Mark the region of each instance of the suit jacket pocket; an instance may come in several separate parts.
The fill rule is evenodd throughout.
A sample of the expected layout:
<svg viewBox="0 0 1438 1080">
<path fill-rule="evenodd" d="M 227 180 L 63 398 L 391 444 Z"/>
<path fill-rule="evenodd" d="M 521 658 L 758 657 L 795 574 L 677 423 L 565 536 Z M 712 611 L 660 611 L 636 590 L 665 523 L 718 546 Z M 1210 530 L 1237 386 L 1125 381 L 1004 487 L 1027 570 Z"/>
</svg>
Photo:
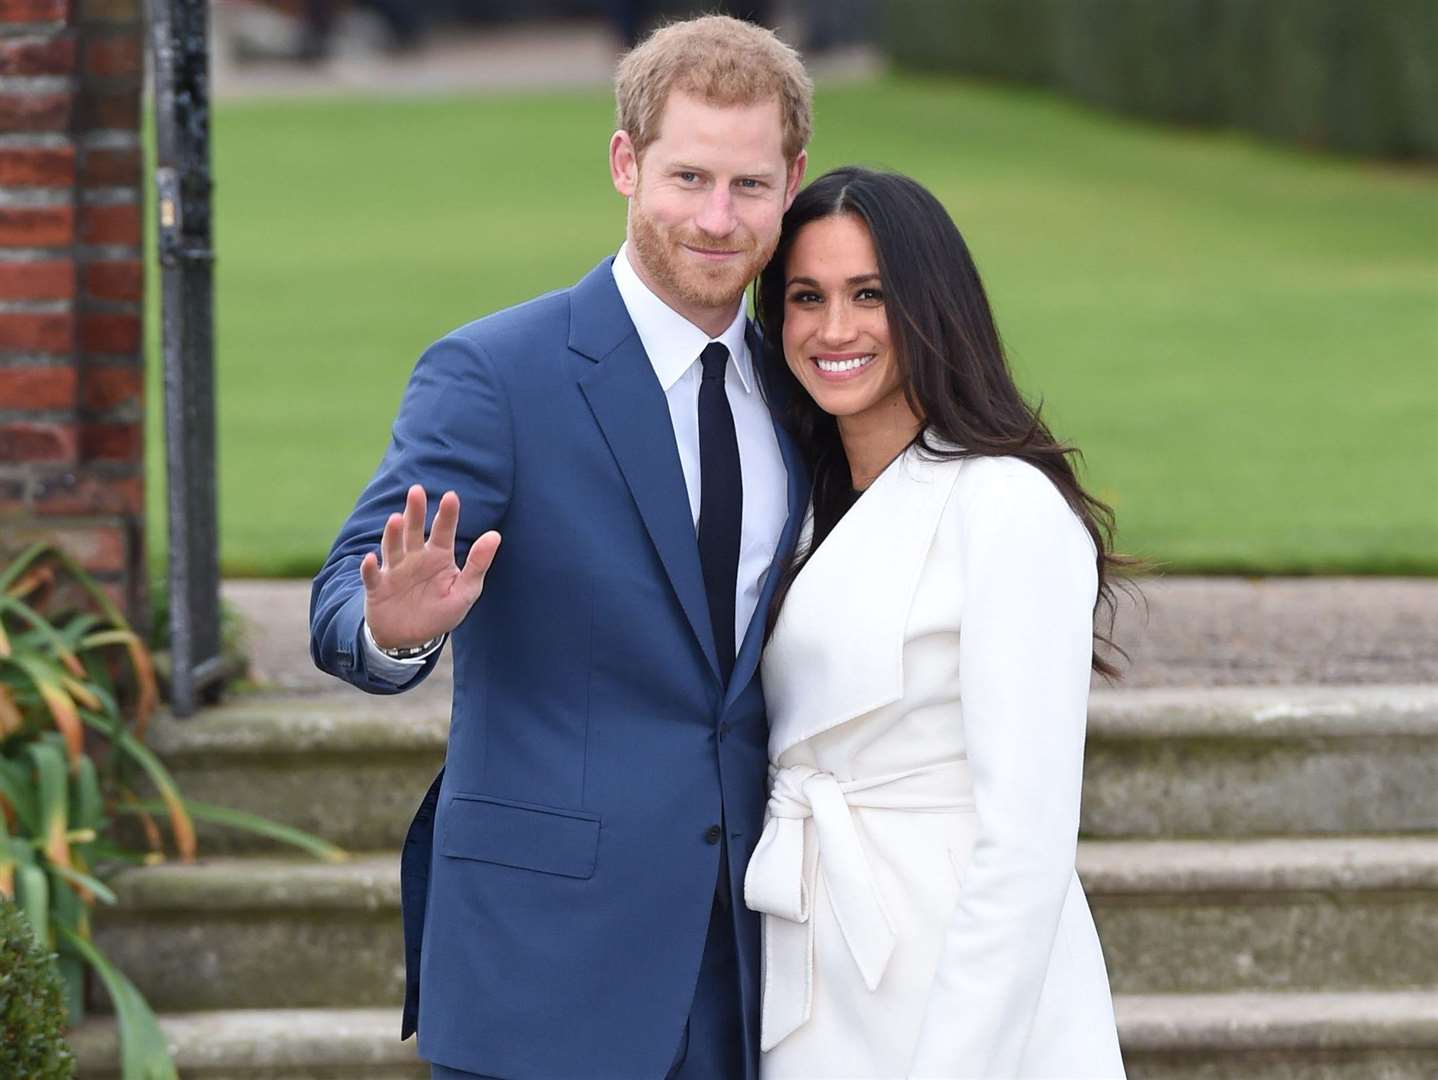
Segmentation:
<svg viewBox="0 0 1438 1080">
<path fill-rule="evenodd" d="M 441 849 L 445 856 L 475 860 L 574 878 L 590 878 L 595 870 L 601 818 L 583 811 L 548 807 L 485 796 L 459 793 L 450 798 Z"/>
</svg>

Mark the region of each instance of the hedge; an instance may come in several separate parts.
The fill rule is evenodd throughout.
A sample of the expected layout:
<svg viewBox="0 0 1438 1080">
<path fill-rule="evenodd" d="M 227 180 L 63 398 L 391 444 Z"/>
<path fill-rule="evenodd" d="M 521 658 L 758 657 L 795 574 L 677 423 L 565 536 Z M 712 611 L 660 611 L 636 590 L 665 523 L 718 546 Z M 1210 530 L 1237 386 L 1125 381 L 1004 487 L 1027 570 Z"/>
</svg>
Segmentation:
<svg viewBox="0 0 1438 1080">
<path fill-rule="evenodd" d="M 1404 158 L 1438 158 L 1438 0 L 888 0 L 884 31 L 886 49 L 899 68 L 960 73 L 1045 85 L 1103 108 L 1161 121 L 1242 128 L 1285 141 L 1365 155 Z"/>
</svg>

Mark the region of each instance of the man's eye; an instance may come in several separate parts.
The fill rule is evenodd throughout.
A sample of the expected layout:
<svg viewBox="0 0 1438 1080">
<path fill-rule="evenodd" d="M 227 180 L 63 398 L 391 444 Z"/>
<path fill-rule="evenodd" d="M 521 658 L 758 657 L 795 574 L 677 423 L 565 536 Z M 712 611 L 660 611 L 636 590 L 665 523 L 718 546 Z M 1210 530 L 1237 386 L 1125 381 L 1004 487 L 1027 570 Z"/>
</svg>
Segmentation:
<svg viewBox="0 0 1438 1080">
<path fill-rule="evenodd" d="M 745 178 L 737 181 L 738 185 L 743 188 L 751 190 L 756 190 L 762 186 L 760 181 L 752 178 Z"/>
<path fill-rule="evenodd" d="M 692 183 L 698 180 L 698 174 L 693 172 L 686 171 L 678 173 L 678 178 L 685 183 Z"/>
</svg>

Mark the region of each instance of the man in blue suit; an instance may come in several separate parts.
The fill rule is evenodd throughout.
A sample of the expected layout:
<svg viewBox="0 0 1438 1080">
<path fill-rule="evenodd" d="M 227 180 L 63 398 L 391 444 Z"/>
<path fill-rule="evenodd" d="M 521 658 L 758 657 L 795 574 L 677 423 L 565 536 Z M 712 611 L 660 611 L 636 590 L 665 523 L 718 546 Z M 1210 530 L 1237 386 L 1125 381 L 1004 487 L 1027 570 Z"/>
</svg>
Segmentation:
<svg viewBox="0 0 1438 1080">
<path fill-rule="evenodd" d="M 776 246 L 781 218 L 801 184 L 810 125 L 810 83 L 796 54 L 765 29 L 714 15 L 663 28 L 622 60 L 616 81 L 619 123 L 609 148 L 613 184 L 629 202 L 625 245 L 574 286 L 465 325 L 428 348 L 413 371 L 386 453 L 313 584 L 311 649 L 319 667 L 372 693 L 397 693 L 426 677 L 447 637 L 454 651 L 454 698 L 446 764 L 422 802 L 402 851 L 402 890 L 408 984 L 402 1038 L 415 1031 L 435 1077 L 501 1077 L 510 1080 L 730 1080 L 757 1075 L 759 925 L 742 901 L 742 882 L 766 804 L 767 724 L 757 669 L 769 600 L 793 548 L 808 487 L 793 447 L 774 419 L 742 294 Z"/>
</svg>

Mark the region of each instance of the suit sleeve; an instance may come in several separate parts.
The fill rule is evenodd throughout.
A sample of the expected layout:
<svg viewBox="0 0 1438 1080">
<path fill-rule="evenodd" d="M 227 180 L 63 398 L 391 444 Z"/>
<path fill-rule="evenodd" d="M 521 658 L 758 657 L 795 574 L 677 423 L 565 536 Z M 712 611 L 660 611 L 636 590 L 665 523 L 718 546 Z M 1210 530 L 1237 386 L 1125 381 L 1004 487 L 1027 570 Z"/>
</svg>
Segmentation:
<svg viewBox="0 0 1438 1080">
<path fill-rule="evenodd" d="M 1016 1074 L 1040 998 L 1062 910 L 1074 876 L 1097 574 L 1092 540 L 1056 488 L 1040 471 L 1017 461 L 991 461 L 961 510 L 962 601 L 959 654 L 960 705 L 978 818 L 978 833 L 946 939 L 909 1073 L 913 1078 L 1008 1077 Z"/>
<path fill-rule="evenodd" d="M 402 511 L 408 486 L 422 483 L 428 500 L 427 532 L 442 494 L 452 488 L 461 498 L 461 515 L 456 537 L 456 560 L 462 565 L 474 540 L 486 531 L 500 527 L 509 503 L 514 472 L 514 439 L 510 407 L 491 359 L 472 342 L 453 334 L 428 348 L 417 364 L 405 392 L 386 454 L 343 526 L 313 584 L 310 609 L 310 641 L 312 657 L 319 668 L 370 693 L 395 693 L 419 684 L 437 664 L 438 652 L 430 656 L 417 675 L 400 685 L 369 669 L 363 642 L 364 591 L 358 568 L 366 552 L 379 550 L 383 526 L 391 513 Z"/>
</svg>

